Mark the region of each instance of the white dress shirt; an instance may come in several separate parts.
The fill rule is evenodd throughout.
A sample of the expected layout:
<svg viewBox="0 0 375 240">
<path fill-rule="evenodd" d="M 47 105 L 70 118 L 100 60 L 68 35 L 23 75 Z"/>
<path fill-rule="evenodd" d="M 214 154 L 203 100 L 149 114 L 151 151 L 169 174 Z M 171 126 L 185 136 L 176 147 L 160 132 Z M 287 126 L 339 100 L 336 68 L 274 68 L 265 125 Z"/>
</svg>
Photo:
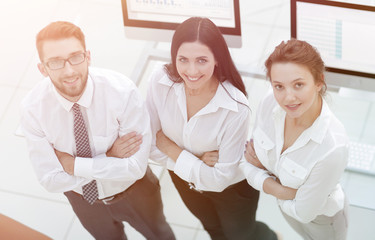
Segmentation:
<svg viewBox="0 0 375 240">
<path fill-rule="evenodd" d="M 71 109 L 73 104 L 58 93 L 49 78 L 44 79 L 27 95 L 22 104 L 22 116 L 21 125 L 28 142 L 30 159 L 40 183 L 50 192 L 64 192 L 72 190 L 82 195 L 82 186 L 94 179 L 96 180 L 100 199 L 114 195 L 125 190 L 137 180 L 143 177 L 146 171 L 151 141 L 151 134 L 147 109 L 140 94 L 132 81 L 120 74 L 109 70 L 90 68 L 87 84 L 83 94 L 78 102 L 87 126 L 93 158 L 87 158 L 75 157 L 74 176 L 65 172 L 55 154 L 54 149 L 76 156 L 76 149 L 73 126 L 73 113 Z M 112 145 L 117 138 L 134 130 L 143 135 L 143 142 L 139 151 L 129 158 L 122 158 L 107 157 L 105 153 Z"/>
<path fill-rule="evenodd" d="M 247 98 L 236 88 L 227 81 L 223 82 L 223 86 L 219 85 L 215 95 L 208 104 L 187 121 L 187 116 L 186 99 L 184 85 L 183 83 L 173 83 L 168 77 L 163 68 L 153 74 L 149 86 L 147 98 L 147 106 L 150 114 L 153 137 L 153 141 L 150 158 L 172 170 L 181 178 L 188 182 L 194 183 L 195 187 L 200 190 L 208 191 L 221 192 L 227 187 L 244 179 L 244 176 L 238 168 L 238 163 L 242 156 L 244 149 L 244 145 L 247 137 L 250 114 Z M 183 150 L 177 159 L 176 163 L 155 147 L 155 133 L 162 128 L 165 135 L 177 144 Z M 214 167 L 210 167 L 202 162 L 197 156 L 201 156 L 205 152 L 219 150 L 219 159 Z M 235 99 L 243 104 L 233 101 Z"/>
<path fill-rule="evenodd" d="M 240 167 L 243 171 L 247 179 L 248 183 L 258 190 L 263 191 L 263 184 L 265 179 L 269 177 L 271 173 L 278 177 L 282 185 L 293 188 L 298 189 L 294 200 L 278 200 L 278 204 L 283 212 L 297 220 L 303 223 L 307 223 L 313 220 L 319 215 L 332 216 L 344 207 L 344 198 L 345 196 L 339 183 L 340 178 L 347 164 L 348 154 L 348 139 L 344 127 L 333 114 L 324 99 L 320 116 L 315 121 L 312 126 L 305 130 L 291 146 L 281 153 L 284 142 L 284 127 L 286 112 L 280 107 L 271 92 L 261 103 L 258 108 L 257 117 L 253 132 L 254 146 L 258 159 L 268 171 L 263 170 L 256 167 L 247 162 L 245 158 L 241 159 Z"/>
</svg>

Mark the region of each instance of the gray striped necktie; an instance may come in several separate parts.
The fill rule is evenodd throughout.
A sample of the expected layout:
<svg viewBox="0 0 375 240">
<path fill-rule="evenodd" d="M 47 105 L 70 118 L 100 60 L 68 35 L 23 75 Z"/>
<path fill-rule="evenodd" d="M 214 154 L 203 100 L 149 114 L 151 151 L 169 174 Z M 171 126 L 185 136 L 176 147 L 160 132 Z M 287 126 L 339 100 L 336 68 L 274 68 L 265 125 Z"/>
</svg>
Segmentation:
<svg viewBox="0 0 375 240">
<path fill-rule="evenodd" d="M 74 115 L 74 135 L 76 144 L 77 156 L 85 158 L 91 158 L 92 156 L 88 135 L 84 120 L 78 104 L 74 103 L 73 107 L 72 107 Z M 98 197 L 98 192 L 97 187 L 96 180 L 92 180 L 92 181 L 82 186 L 83 194 L 83 198 L 91 204 L 95 202 Z"/>
</svg>

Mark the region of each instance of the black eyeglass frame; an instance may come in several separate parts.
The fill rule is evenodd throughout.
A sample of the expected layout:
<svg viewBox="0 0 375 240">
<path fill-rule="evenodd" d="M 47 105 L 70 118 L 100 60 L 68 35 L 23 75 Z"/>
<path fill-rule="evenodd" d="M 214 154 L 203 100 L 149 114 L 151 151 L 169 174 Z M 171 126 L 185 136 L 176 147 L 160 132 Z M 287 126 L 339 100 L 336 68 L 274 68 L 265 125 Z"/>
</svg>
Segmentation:
<svg viewBox="0 0 375 240">
<path fill-rule="evenodd" d="M 66 62 L 69 62 L 70 65 L 75 66 L 83 63 L 84 62 L 85 62 L 87 55 L 87 51 L 79 53 L 73 55 L 66 59 L 55 59 L 47 62 L 43 62 L 43 65 L 50 69 L 51 70 L 56 70 L 63 69 L 65 66 Z M 56 62 L 58 61 L 63 61 L 63 63 L 61 67 L 57 68 L 52 67 L 51 69 L 50 63 L 52 62 Z M 79 55 L 83 55 L 82 61 L 75 63 L 73 63 L 71 62 L 72 58 L 79 56 Z"/>
</svg>

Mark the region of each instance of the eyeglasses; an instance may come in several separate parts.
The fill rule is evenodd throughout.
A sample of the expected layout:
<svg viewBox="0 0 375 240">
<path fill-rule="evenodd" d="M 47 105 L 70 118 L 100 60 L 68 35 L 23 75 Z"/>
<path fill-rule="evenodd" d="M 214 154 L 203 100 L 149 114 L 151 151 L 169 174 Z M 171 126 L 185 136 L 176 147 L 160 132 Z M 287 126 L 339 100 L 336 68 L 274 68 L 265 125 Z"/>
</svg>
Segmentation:
<svg viewBox="0 0 375 240">
<path fill-rule="evenodd" d="M 57 59 L 51 60 L 45 63 L 44 64 L 51 70 L 56 70 L 64 68 L 67 61 L 71 64 L 69 65 L 78 65 L 82 63 L 86 60 L 86 52 L 82 52 L 84 53 L 79 53 L 72 56 L 67 59 Z"/>
</svg>

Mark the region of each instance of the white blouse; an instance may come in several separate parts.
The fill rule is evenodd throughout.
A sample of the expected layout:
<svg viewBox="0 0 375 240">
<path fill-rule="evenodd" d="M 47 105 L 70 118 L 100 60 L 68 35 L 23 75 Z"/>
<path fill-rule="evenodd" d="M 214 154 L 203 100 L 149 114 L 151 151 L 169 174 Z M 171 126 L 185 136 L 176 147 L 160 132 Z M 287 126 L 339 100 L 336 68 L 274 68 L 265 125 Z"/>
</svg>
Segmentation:
<svg viewBox="0 0 375 240">
<path fill-rule="evenodd" d="M 149 87 L 147 97 L 147 105 L 151 120 L 151 126 L 153 137 L 150 158 L 172 170 L 181 178 L 188 182 L 193 183 L 197 189 L 207 191 L 221 192 L 227 187 L 244 179 L 242 172 L 238 168 L 239 159 L 241 159 L 245 148 L 244 144 L 248 135 L 250 112 L 247 99 L 244 94 L 227 81 L 223 82 L 223 86 L 219 84 L 215 95 L 208 104 L 187 121 L 186 97 L 183 83 L 173 83 L 162 68 L 153 74 Z M 165 135 L 177 144 L 183 150 L 177 159 L 176 163 L 158 149 L 155 144 L 155 138 L 156 132 L 162 128 Z M 197 156 L 201 156 L 205 152 L 219 150 L 219 159 L 215 166 L 211 167 L 203 163 Z M 241 104 L 233 100 L 234 99 L 242 103 Z"/>
<path fill-rule="evenodd" d="M 248 183 L 258 190 L 263 191 L 263 186 L 264 180 L 273 174 L 279 178 L 282 185 L 293 188 L 298 189 L 294 200 L 282 200 L 278 199 L 278 204 L 283 212 L 301 222 L 307 223 L 313 220 L 316 216 L 321 215 L 332 216 L 344 207 L 344 200 L 345 196 L 339 182 L 341 176 L 347 164 L 348 156 L 348 138 L 345 130 L 343 126 L 330 110 L 327 104 L 324 100 L 320 116 L 315 121 L 312 126 L 305 130 L 291 146 L 281 153 L 284 142 L 284 127 L 286 112 L 280 107 L 271 92 L 261 103 L 258 108 L 257 117 L 253 132 L 254 146 L 257 156 L 263 165 L 268 171 L 260 169 L 247 162 L 245 158 L 241 159 L 240 167 L 246 176 Z"/>
</svg>

